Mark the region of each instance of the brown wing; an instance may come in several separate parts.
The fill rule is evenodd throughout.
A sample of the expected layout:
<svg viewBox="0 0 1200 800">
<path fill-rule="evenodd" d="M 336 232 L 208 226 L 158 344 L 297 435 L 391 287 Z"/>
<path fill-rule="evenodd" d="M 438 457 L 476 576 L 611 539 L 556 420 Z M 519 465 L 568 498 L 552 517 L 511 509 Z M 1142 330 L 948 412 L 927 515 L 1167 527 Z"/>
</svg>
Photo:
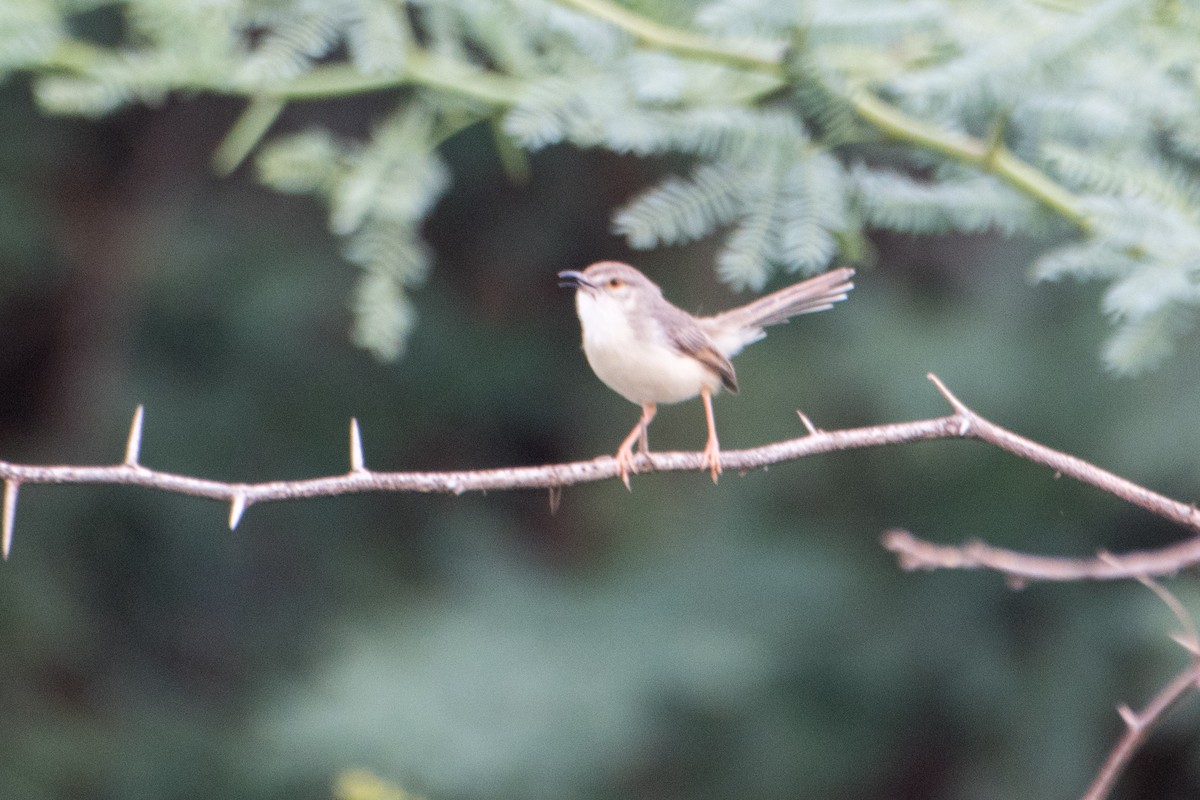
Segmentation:
<svg viewBox="0 0 1200 800">
<path fill-rule="evenodd" d="M 679 351 L 695 358 L 719 376 L 724 387 L 733 394 L 739 391 L 734 367 L 728 358 L 722 354 L 707 333 L 687 314 L 675 308 L 679 315 L 675 325 L 671 326 L 672 343 Z"/>
</svg>

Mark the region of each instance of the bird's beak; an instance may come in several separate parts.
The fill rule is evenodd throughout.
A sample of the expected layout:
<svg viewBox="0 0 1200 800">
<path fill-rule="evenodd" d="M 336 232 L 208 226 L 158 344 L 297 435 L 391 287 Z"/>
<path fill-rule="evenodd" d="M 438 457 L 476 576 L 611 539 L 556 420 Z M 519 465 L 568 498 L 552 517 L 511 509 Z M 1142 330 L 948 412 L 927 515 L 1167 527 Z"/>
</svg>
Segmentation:
<svg viewBox="0 0 1200 800">
<path fill-rule="evenodd" d="M 559 284 L 560 287 L 577 289 L 585 287 L 594 287 L 594 285 L 582 272 L 570 270 L 558 272 Z"/>
</svg>

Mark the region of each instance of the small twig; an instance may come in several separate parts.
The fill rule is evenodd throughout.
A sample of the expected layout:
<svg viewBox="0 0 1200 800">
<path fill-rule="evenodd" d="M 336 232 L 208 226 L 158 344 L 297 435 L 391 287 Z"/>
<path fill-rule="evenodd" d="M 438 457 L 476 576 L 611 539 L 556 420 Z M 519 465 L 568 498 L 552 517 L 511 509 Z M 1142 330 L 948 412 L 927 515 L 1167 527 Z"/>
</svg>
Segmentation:
<svg viewBox="0 0 1200 800">
<path fill-rule="evenodd" d="M 1166 714 L 1175 704 L 1200 683 L 1200 661 L 1193 660 L 1189 666 L 1158 692 L 1140 713 L 1134 712 L 1126 705 L 1118 709 L 1127 728 L 1101 767 L 1094 781 L 1081 800 L 1101 800 L 1109 795 L 1120 774 L 1139 747 L 1143 744 L 1154 724 Z"/>
<path fill-rule="evenodd" d="M 1188 692 L 1200 686 L 1200 640 L 1190 614 L 1174 594 L 1148 576 L 1138 576 L 1138 580 L 1156 594 L 1169 609 L 1184 628 L 1184 634 L 1172 637 L 1191 654 L 1190 665 L 1158 692 L 1140 713 L 1134 711 L 1127 705 L 1118 706 L 1118 712 L 1125 724 L 1125 731 L 1108 755 L 1082 800 L 1102 800 L 1108 796 L 1133 755 L 1144 742 L 1152 729 Z"/>
<path fill-rule="evenodd" d="M 1194 657 L 1200 657 L 1200 636 L 1191 615 L 1177 597 L 1157 581 L 1146 575 L 1137 575 L 1137 580 L 1152 591 L 1169 609 L 1183 628 L 1183 633 L 1172 634 L 1172 639 L 1186 650 Z M 1110 556 L 1102 554 L 1102 558 Z"/>
<path fill-rule="evenodd" d="M 958 546 L 937 545 L 918 538 L 907 530 L 891 529 L 884 533 L 882 540 L 884 548 L 896 554 L 901 568 L 909 570 L 958 569 L 987 569 L 1002 573 L 1017 585 L 1027 581 L 1118 580 L 1150 575 L 1169 576 L 1188 566 L 1200 563 L 1200 537 L 1195 537 L 1157 550 L 1132 552 L 1116 556 L 1105 554 L 1092 558 L 1072 558 L 1033 555 L 991 546 L 977 541 Z"/>
</svg>

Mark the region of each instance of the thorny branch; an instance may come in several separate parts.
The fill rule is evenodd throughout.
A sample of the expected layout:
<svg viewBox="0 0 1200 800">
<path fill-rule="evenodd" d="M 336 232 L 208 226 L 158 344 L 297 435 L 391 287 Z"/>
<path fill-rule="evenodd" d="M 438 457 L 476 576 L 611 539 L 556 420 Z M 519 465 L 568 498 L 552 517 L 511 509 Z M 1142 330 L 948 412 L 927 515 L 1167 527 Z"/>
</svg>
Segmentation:
<svg viewBox="0 0 1200 800">
<path fill-rule="evenodd" d="M 1200 686 L 1200 638 L 1190 614 L 1175 596 L 1151 578 L 1138 575 L 1138 580 L 1153 591 L 1170 609 L 1185 630 L 1172 637 L 1192 656 L 1188 666 L 1157 693 L 1140 713 L 1125 705 L 1118 706 L 1118 712 L 1125 725 L 1125 731 L 1104 761 L 1092 784 L 1084 795 L 1082 800 L 1104 800 L 1112 790 L 1121 772 L 1148 736 L 1154 725 L 1191 690 Z"/>
<path fill-rule="evenodd" d="M 1190 529 L 1198 535 L 1165 548 L 1116 556 L 1102 552 L 1091 558 L 1061 558 L 1030 555 L 973 542 L 957 547 L 924 542 L 905 530 L 889 530 L 882 539 L 904 569 L 987 568 L 1001 573 L 1017 586 L 1031 580 L 1138 579 L 1156 591 L 1180 618 L 1189 633 L 1176 639 L 1192 653 L 1192 662 L 1138 713 L 1124 706 L 1119 709 L 1127 729 L 1104 763 L 1084 800 L 1099 800 L 1107 796 L 1120 773 L 1155 723 L 1200 681 L 1200 645 L 1183 607 L 1149 577 L 1172 574 L 1200 562 L 1200 511 L 1195 506 L 1171 499 L 1076 457 L 1024 438 L 983 418 L 952 394 L 935 375 L 928 377 L 953 408 L 949 416 L 834 431 L 821 430 L 800 412 L 807 435 L 746 450 L 722 451 L 720 458 L 725 470 L 742 472 L 817 454 L 946 438 L 976 439 L 1094 487 Z M 619 467 L 612 455 L 571 463 L 452 472 L 384 472 L 367 469 L 358 421 L 350 421 L 349 472 L 304 480 L 251 483 L 229 483 L 159 471 L 143 466 L 139 460 L 144 414 L 141 406 L 135 411 L 122 463 L 105 466 L 37 466 L 0 461 L 0 480 L 4 480 L 0 548 L 6 559 L 12 543 L 18 491 L 21 484 L 125 484 L 228 502 L 230 527 L 235 528 L 250 505 L 264 502 L 370 492 L 439 492 L 457 494 L 473 491 L 549 488 L 552 508 L 564 486 L 619 477 Z M 634 462 L 640 473 L 707 469 L 703 454 L 698 452 L 638 453 Z"/>
<path fill-rule="evenodd" d="M 1121 772 L 1147 738 L 1154 725 L 1190 691 L 1196 689 L 1200 681 L 1200 660 L 1193 658 L 1186 668 L 1182 671 L 1157 693 L 1141 712 L 1135 712 L 1127 706 L 1119 706 L 1119 712 L 1127 728 L 1106 759 L 1092 784 L 1081 800 L 1102 800 L 1110 794 Z"/>
<path fill-rule="evenodd" d="M 349 472 L 301 480 L 252 483 L 224 482 L 160 471 L 141 465 L 139 458 L 144 416 L 141 406 L 134 414 L 123 462 L 103 466 L 27 465 L 0 461 L 0 479 L 5 482 L 2 522 L 2 552 L 6 558 L 12 543 L 18 488 L 26 484 L 124 484 L 222 501 L 230 505 L 229 525 L 235 529 L 246 509 L 257 503 L 368 492 L 453 493 L 540 488 L 558 490 L 566 486 L 617 477 L 620 469 L 615 458 L 605 455 L 586 461 L 536 466 L 441 472 L 392 472 L 367 469 L 358 422 L 351 420 Z M 723 469 L 742 472 L 818 454 L 947 438 L 975 438 L 1090 485 L 1200 533 L 1200 512 L 1195 507 L 1161 495 L 1087 462 L 1019 436 L 979 416 L 954 396 L 935 375 L 928 376 L 951 405 L 954 413 L 943 417 L 831 431 L 820 430 L 801 414 L 807 435 L 748 449 L 721 451 Z M 1200 537 L 1149 553 L 1079 559 L 1033 557 L 976 544 L 954 549 L 922 542 L 906 532 L 892 531 L 885 534 L 885 546 L 897 553 L 904 568 L 989 567 L 1017 579 L 1127 578 L 1136 575 L 1172 573 L 1200 561 Z M 704 455 L 698 452 L 657 452 L 637 455 L 634 462 L 640 473 L 705 470 Z"/>
</svg>

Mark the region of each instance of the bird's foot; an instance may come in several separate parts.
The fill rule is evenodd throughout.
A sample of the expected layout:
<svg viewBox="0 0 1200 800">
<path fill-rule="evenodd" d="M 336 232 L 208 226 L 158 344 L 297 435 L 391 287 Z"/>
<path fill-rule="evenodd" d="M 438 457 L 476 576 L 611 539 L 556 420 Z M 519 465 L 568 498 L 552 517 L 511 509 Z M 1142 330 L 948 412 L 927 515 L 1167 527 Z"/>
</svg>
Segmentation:
<svg viewBox="0 0 1200 800">
<path fill-rule="evenodd" d="M 634 460 L 632 442 L 627 440 L 621 446 L 618 450 L 615 457 L 618 464 L 619 471 L 619 475 L 626 488 L 631 491 L 630 474 L 638 472 Z"/>
<path fill-rule="evenodd" d="M 713 482 L 717 484 L 719 475 L 722 471 L 722 467 L 720 461 L 720 451 L 718 441 L 714 438 L 710 438 L 707 443 L 703 452 L 703 463 L 709 469 Z"/>
</svg>

